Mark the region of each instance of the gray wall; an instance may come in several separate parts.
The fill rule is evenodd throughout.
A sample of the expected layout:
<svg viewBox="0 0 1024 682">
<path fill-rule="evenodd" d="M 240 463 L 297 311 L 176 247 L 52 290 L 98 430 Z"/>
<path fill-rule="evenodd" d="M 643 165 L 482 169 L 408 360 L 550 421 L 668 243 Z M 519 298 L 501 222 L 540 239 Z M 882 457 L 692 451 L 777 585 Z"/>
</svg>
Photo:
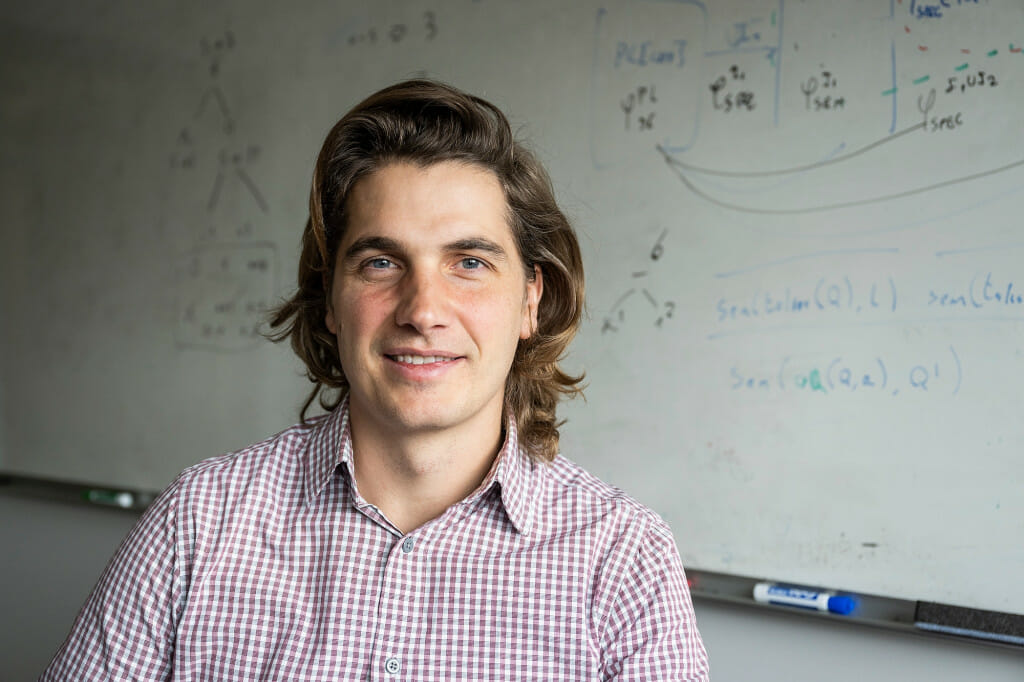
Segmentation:
<svg viewBox="0 0 1024 682">
<path fill-rule="evenodd" d="M 797 614 L 790 615 L 716 603 L 697 602 L 699 625 L 711 656 L 713 679 L 722 682 L 753 680 L 785 682 L 891 680 L 906 682 L 938 682 L 958 680 L 1019 681 L 1024 678 L 1024 652 L 890 633 L 861 626 L 826 623 Z M 7 548 L 0 559 L 0 614 L 0 681 L 13 682 L 35 679 L 60 644 L 80 606 L 113 551 L 135 521 L 133 513 L 0 495 L 0 546 Z"/>
</svg>

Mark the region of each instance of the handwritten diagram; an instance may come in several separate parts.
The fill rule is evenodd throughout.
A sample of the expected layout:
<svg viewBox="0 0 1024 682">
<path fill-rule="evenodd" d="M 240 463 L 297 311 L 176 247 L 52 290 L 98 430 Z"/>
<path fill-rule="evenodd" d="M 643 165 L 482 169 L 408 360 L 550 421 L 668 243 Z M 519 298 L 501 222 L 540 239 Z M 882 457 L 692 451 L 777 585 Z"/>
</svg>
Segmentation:
<svg viewBox="0 0 1024 682">
<path fill-rule="evenodd" d="M 169 160 L 170 169 L 188 173 L 204 172 L 206 175 L 212 166 L 216 169 L 210 183 L 206 199 L 206 208 L 211 213 L 218 208 L 226 182 L 239 182 L 262 213 L 267 213 L 269 208 L 249 169 L 260 160 L 261 146 L 252 142 L 240 144 L 235 140 L 238 124 L 218 79 L 222 71 L 222 63 L 238 45 L 232 30 L 214 38 L 203 38 L 200 42 L 200 51 L 208 72 L 209 82 L 201 94 L 193 115 L 181 128 Z"/>
<path fill-rule="evenodd" d="M 659 328 L 666 324 L 673 318 L 676 306 L 675 301 L 658 299 L 646 283 L 651 269 L 657 266 L 665 251 L 664 242 L 669 232 L 666 228 L 661 233 L 649 252 L 648 258 L 650 267 L 646 269 L 633 271 L 630 278 L 630 286 L 614 303 L 602 321 L 601 334 L 618 332 L 622 326 L 636 318 L 649 320 L 653 326 Z M 635 309 L 634 302 L 639 302 L 639 310 Z"/>
</svg>

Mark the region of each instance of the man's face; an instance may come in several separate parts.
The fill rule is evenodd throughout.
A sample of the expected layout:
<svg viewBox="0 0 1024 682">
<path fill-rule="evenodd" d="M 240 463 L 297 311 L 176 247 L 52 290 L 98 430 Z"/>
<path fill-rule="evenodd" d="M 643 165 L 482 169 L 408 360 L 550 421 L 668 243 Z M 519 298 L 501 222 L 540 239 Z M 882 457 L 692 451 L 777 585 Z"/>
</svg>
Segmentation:
<svg viewBox="0 0 1024 682">
<path fill-rule="evenodd" d="M 454 162 L 442 162 L 422 168 L 408 163 L 393 163 L 358 181 L 347 197 L 347 225 L 338 250 L 325 324 L 337 338 L 341 362 L 350 386 L 349 402 L 353 419 L 372 421 L 389 433 L 452 429 L 471 424 L 485 426 L 501 418 L 505 383 L 519 340 L 528 337 L 535 328 L 542 284 L 539 268 L 528 281 L 507 220 L 507 205 L 497 178 L 487 169 Z"/>
</svg>

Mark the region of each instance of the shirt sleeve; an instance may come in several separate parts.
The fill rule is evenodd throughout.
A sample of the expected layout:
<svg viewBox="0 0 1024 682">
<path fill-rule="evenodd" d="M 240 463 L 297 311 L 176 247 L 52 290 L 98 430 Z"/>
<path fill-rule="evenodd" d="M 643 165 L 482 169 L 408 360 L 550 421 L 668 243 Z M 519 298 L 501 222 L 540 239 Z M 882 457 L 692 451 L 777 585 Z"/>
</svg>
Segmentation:
<svg viewBox="0 0 1024 682">
<path fill-rule="evenodd" d="M 608 613 L 601 640 L 603 679 L 624 682 L 647 680 L 672 681 L 704 681 L 709 679 L 709 667 L 706 651 L 696 626 L 696 620 L 681 560 L 670 529 L 658 518 L 646 530 L 620 575 L 616 597 Z"/>
<path fill-rule="evenodd" d="M 105 681 L 167 680 L 171 673 L 175 635 L 176 607 L 180 596 L 176 523 L 179 480 L 150 505 L 113 557 L 78 615 L 69 635 L 42 676 L 40 682 L 75 680 Z"/>
</svg>

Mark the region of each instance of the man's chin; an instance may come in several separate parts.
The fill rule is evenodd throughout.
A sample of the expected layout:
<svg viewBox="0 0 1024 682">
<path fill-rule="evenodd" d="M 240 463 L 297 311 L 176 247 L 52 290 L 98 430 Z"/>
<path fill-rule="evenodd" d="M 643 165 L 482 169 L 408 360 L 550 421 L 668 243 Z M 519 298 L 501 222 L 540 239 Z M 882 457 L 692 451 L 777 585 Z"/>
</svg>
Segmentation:
<svg viewBox="0 0 1024 682">
<path fill-rule="evenodd" d="M 390 421 L 396 430 L 411 434 L 438 432 L 457 426 L 458 421 L 453 419 L 451 411 L 446 411 L 438 406 L 434 405 L 426 409 L 400 410 L 392 413 Z"/>
<path fill-rule="evenodd" d="M 368 408 L 360 409 L 358 405 L 352 405 L 351 412 L 355 418 L 370 417 L 384 433 L 396 436 L 407 433 L 442 431 L 457 425 L 458 419 L 452 417 L 457 413 L 457 408 L 434 398 L 433 400 L 417 400 L 415 404 L 406 403 L 396 404 L 371 404 Z"/>
</svg>

